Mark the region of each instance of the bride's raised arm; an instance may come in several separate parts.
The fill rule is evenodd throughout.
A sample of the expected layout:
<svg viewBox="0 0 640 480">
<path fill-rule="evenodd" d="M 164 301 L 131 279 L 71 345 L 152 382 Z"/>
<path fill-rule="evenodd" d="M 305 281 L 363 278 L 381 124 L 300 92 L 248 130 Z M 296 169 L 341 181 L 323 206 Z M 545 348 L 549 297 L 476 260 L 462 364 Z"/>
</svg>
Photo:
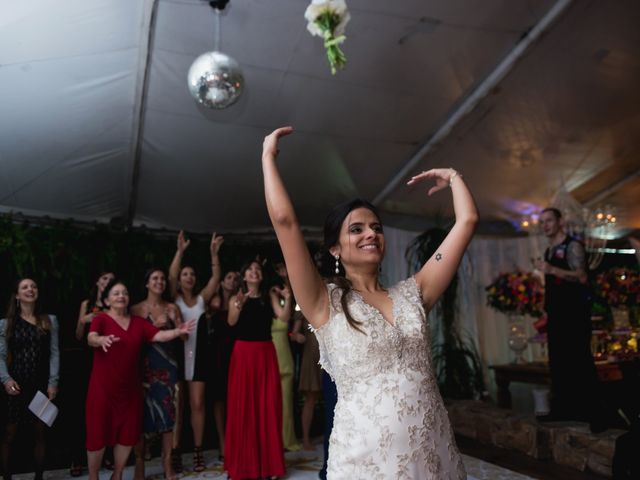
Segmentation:
<svg viewBox="0 0 640 480">
<path fill-rule="evenodd" d="M 323 280 L 317 270 L 309 252 L 302 233 L 292 204 L 277 167 L 278 143 L 279 139 L 294 132 L 292 127 L 283 127 L 277 129 L 265 137 L 263 145 L 262 162 L 266 203 L 269 215 L 283 253 L 292 289 L 296 300 L 305 316 L 314 328 L 318 328 L 328 320 L 329 311 L 328 296 Z"/>
<path fill-rule="evenodd" d="M 427 261 L 416 275 L 416 280 L 421 290 L 423 301 L 428 311 L 435 303 L 447 287 L 455 274 L 465 251 L 473 235 L 478 218 L 478 214 L 474 200 L 461 175 L 453 169 L 447 168 L 443 169 L 433 169 L 414 176 L 407 184 L 412 185 L 427 179 L 434 179 L 437 184 L 429 189 L 428 196 L 449 186 L 452 191 L 455 216 L 455 224 L 434 254 Z"/>
</svg>

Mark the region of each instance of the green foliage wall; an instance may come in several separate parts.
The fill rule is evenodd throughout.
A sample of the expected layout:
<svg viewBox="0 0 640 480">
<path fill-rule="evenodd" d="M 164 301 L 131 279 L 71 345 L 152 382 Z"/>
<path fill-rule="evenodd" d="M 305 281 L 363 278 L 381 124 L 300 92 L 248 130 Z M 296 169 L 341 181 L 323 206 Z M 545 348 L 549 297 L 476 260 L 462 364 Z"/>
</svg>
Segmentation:
<svg viewBox="0 0 640 480">
<path fill-rule="evenodd" d="M 145 294 L 143 282 L 145 272 L 150 268 L 159 266 L 167 270 L 175 252 L 176 232 L 152 232 L 142 229 L 121 230 L 105 225 L 78 226 L 68 222 L 55 222 L 50 225 L 35 225 L 26 221 L 18 222 L 9 215 L 0 216 L 0 316 L 4 317 L 15 283 L 19 278 L 30 277 L 38 283 L 40 296 L 46 311 L 57 315 L 61 325 L 61 342 L 63 348 L 74 346 L 74 331 L 80 303 L 85 299 L 100 273 L 111 270 L 128 285 L 132 304 L 141 300 Z M 223 273 L 240 268 L 242 263 L 258 254 L 271 261 L 282 258 L 276 240 L 247 239 L 236 236 L 225 240 L 220 252 Z M 195 268 L 200 283 L 206 282 L 210 274 L 209 237 L 204 235 L 191 236 L 191 244 L 186 252 L 183 263 L 191 265 Z M 266 278 L 273 278 L 272 270 L 266 269 L 265 274 Z"/>
</svg>

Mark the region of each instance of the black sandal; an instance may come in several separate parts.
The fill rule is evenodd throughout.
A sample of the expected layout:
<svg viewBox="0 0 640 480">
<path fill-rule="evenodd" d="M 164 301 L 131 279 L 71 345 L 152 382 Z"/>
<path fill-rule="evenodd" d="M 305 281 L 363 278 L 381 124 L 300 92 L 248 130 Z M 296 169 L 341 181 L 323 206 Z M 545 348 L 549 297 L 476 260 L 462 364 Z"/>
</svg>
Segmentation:
<svg viewBox="0 0 640 480">
<path fill-rule="evenodd" d="M 72 463 L 70 467 L 69 473 L 71 477 L 78 477 L 82 475 L 83 471 L 83 467 L 74 463 Z"/>
<path fill-rule="evenodd" d="M 201 472 L 205 470 L 206 466 L 204 461 L 202 447 L 194 447 L 193 467 L 193 471 L 196 472 Z"/>
</svg>

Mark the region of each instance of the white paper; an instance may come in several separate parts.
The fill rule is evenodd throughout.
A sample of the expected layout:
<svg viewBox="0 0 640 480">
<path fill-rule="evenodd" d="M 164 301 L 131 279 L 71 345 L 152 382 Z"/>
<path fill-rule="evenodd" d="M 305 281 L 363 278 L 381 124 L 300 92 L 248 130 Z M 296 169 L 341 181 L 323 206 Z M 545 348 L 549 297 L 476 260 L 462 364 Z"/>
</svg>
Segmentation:
<svg viewBox="0 0 640 480">
<path fill-rule="evenodd" d="M 37 391 L 28 408 L 41 420 L 50 427 L 51 427 L 57 416 L 58 412 L 58 408 L 50 401 L 46 395 L 39 391 Z"/>
</svg>

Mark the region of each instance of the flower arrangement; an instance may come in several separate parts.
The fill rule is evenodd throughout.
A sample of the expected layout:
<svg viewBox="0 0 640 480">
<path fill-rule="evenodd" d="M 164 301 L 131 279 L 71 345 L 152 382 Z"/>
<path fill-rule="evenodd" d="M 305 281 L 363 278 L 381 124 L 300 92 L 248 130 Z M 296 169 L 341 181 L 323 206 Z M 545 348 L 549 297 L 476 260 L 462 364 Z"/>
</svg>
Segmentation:
<svg viewBox="0 0 640 480">
<path fill-rule="evenodd" d="M 621 306 L 632 306 L 640 304 L 640 272 L 633 270 L 622 268 L 613 268 L 597 275 L 595 283 L 595 294 L 610 306 L 618 307 Z"/>
<path fill-rule="evenodd" d="M 308 22 L 307 29 L 312 35 L 324 38 L 324 44 L 332 74 L 335 74 L 338 68 L 343 68 L 346 64 L 346 57 L 338 46 L 346 40 L 344 33 L 346 25 L 351 18 L 344 0 L 312 0 L 306 10 L 304 15 Z"/>
<path fill-rule="evenodd" d="M 487 295 L 487 304 L 492 307 L 501 312 L 509 314 L 510 313 L 540 317 L 544 314 L 543 306 L 544 300 L 544 289 L 542 284 L 538 278 L 531 273 L 527 272 L 512 272 L 500 274 L 490 285 L 486 287 Z"/>
</svg>

